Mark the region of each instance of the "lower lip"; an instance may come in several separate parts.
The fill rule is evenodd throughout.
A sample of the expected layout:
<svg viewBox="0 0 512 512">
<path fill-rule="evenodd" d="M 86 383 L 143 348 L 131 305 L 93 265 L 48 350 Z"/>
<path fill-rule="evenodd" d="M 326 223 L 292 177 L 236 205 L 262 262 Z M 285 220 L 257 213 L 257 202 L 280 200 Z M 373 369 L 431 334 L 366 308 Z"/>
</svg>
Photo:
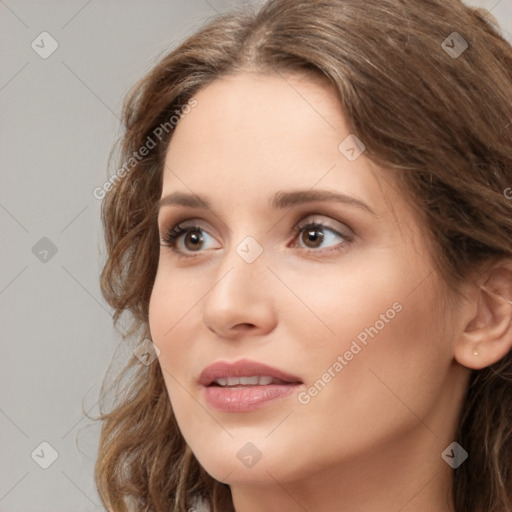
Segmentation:
<svg viewBox="0 0 512 512">
<path fill-rule="evenodd" d="M 211 407 L 224 412 L 247 412 L 257 409 L 278 399 L 288 396 L 296 391 L 300 384 L 279 385 L 275 385 L 236 387 L 229 388 L 217 386 L 209 386 L 204 388 L 206 400 Z"/>
</svg>

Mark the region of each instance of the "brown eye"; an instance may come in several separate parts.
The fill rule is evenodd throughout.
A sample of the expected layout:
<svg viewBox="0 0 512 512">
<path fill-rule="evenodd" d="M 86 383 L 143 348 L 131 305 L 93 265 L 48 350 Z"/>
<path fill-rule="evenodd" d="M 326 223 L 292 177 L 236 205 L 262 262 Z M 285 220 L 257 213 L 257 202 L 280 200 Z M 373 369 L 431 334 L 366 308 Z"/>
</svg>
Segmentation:
<svg viewBox="0 0 512 512">
<path fill-rule="evenodd" d="M 339 232 L 335 229 L 321 222 L 316 221 L 294 227 L 294 232 L 297 237 L 299 242 L 296 246 L 307 249 L 318 250 L 314 252 L 321 252 L 317 249 L 335 250 L 348 245 L 352 242 L 352 236 L 343 234 Z M 337 238 L 340 242 L 336 243 Z"/>
<path fill-rule="evenodd" d="M 302 240 L 306 246 L 306 247 L 311 248 L 316 248 L 322 244 L 324 237 L 323 231 L 317 227 L 312 227 L 302 232 Z"/>
<path fill-rule="evenodd" d="M 208 246 L 208 236 L 213 240 L 215 239 L 202 228 L 194 225 L 184 226 L 178 224 L 167 231 L 166 235 L 160 239 L 160 244 L 171 248 L 178 254 L 197 253 L 204 252 L 205 246 Z"/>
<path fill-rule="evenodd" d="M 199 248 L 200 249 L 204 243 L 204 239 L 202 235 L 200 230 L 188 230 L 183 238 L 185 247 L 188 250 L 194 251 Z"/>
</svg>

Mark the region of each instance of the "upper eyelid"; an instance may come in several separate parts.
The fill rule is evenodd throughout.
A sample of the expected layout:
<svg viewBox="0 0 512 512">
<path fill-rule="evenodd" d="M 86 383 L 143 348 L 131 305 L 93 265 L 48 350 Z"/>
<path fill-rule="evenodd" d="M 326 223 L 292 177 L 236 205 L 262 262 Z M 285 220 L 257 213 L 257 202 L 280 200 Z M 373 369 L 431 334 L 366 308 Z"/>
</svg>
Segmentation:
<svg viewBox="0 0 512 512">
<path fill-rule="evenodd" d="M 181 226 L 185 228 L 190 228 L 196 225 L 205 231 L 209 231 L 204 226 L 204 224 L 211 227 L 211 223 L 203 219 L 192 217 L 179 217 L 175 220 L 169 220 L 163 219 L 162 221 L 158 220 L 157 224 L 159 232 L 164 235 L 168 230 L 178 226 Z M 182 226 L 184 224 L 188 225 Z"/>
</svg>

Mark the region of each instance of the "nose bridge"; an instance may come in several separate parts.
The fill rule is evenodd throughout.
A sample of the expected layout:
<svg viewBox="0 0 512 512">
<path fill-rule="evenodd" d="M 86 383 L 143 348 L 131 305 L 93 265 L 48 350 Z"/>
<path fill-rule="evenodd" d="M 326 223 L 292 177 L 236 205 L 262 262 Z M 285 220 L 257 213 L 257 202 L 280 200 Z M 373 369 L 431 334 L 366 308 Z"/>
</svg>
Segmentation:
<svg viewBox="0 0 512 512">
<path fill-rule="evenodd" d="M 223 280 L 225 285 L 233 286 L 235 292 L 238 287 L 241 300 L 244 293 L 246 292 L 255 297 L 255 292 L 262 287 L 257 285 L 265 281 L 265 273 L 269 271 L 266 267 L 267 255 L 263 245 L 252 235 L 241 235 L 236 233 L 232 233 L 232 240 L 225 252 L 219 265 L 218 272 L 219 286 Z"/>
<path fill-rule="evenodd" d="M 216 278 L 203 303 L 203 318 L 208 327 L 220 334 L 228 335 L 236 325 L 249 324 L 257 328 L 258 332 L 270 329 L 274 322 L 273 313 L 274 309 L 271 294 L 268 287 L 263 284 L 270 273 L 266 267 L 267 256 L 262 243 L 257 241 L 255 236 L 249 235 L 243 235 L 233 232 L 231 242 L 225 249 L 216 269 Z"/>
</svg>

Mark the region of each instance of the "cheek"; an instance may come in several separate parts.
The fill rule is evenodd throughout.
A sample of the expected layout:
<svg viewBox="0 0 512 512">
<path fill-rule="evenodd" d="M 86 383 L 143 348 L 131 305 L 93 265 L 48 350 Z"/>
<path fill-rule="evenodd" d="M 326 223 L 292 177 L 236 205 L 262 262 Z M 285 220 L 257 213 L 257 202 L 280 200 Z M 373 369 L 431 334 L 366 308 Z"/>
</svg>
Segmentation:
<svg viewBox="0 0 512 512">
<path fill-rule="evenodd" d="M 195 425 L 204 425 L 204 419 L 201 414 L 202 410 L 194 411 L 196 402 L 190 398 L 190 371 L 192 358 L 191 345 L 187 340 L 192 340 L 192 333 L 187 330 L 188 315 L 197 315 L 198 313 L 193 307 L 197 300 L 185 283 L 174 280 L 169 281 L 157 276 L 150 299 L 149 308 L 149 323 L 152 340 L 161 351 L 158 360 L 163 376 L 165 385 L 172 407 L 174 415 L 180 427 L 180 430 L 188 444 L 201 433 L 194 434 Z M 173 282 L 172 290 L 177 289 L 184 291 L 176 295 L 166 283 Z"/>
<path fill-rule="evenodd" d="M 187 367 L 184 363 L 186 358 L 190 353 L 190 345 L 184 341 L 191 338 L 191 333 L 187 332 L 189 316 L 197 316 L 198 311 L 193 308 L 197 300 L 191 289 L 174 276 L 169 280 L 162 274 L 157 274 L 149 304 L 149 324 L 152 340 L 160 350 L 159 360 L 166 382 L 169 380 L 169 374 L 181 379 L 180 375 L 185 374 Z M 170 379 L 170 384 L 175 381 Z M 179 294 L 174 290 L 180 290 Z"/>
<path fill-rule="evenodd" d="M 296 359 L 307 371 L 308 383 L 302 400 L 305 423 L 314 429 L 314 422 L 323 417 L 329 426 L 328 418 L 334 419 L 333 425 L 355 435 L 367 429 L 369 434 L 377 424 L 379 433 L 390 432 L 401 423 L 409 426 L 417 420 L 416 415 L 426 414 L 440 391 L 452 360 L 450 336 L 440 325 L 437 303 L 439 288 L 433 277 L 422 281 L 428 273 L 425 269 L 407 269 L 403 259 L 402 264 L 390 261 L 386 264 L 381 258 L 380 265 L 365 265 L 364 272 L 331 274 L 327 280 L 316 275 L 320 291 L 306 295 L 307 283 L 298 284 L 295 288 L 298 296 L 308 296 L 308 305 L 317 318 L 303 311 L 291 312 L 286 325 L 293 325 L 293 337 L 302 343 Z M 414 414 L 403 404 L 408 404 Z"/>
<path fill-rule="evenodd" d="M 297 347 L 302 345 L 303 350 L 312 354 L 337 354 L 349 350 L 352 340 L 359 340 L 362 346 L 377 335 L 389 330 L 389 325 L 399 322 L 400 312 L 406 295 L 407 283 L 404 284 L 403 271 L 396 262 L 374 261 L 367 257 L 365 262 L 357 262 L 357 257 L 347 258 L 339 265 L 326 266 L 307 272 L 301 273 L 304 277 L 298 277 L 299 272 L 294 273 L 284 270 L 281 274 L 285 282 L 293 284 L 293 295 L 288 293 L 278 305 L 279 321 L 287 328 L 293 329 L 294 335 L 286 338 L 293 338 Z"/>
<path fill-rule="evenodd" d="M 412 294 L 401 286 L 372 288 L 372 293 L 359 293 L 356 289 L 351 301 L 343 303 L 348 309 L 332 310 L 324 318 L 337 333 L 330 344 L 317 340 L 316 349 L 320 351 L 310 375 L 309 386 L 302 398 L 305 422 L 312 428 L 319 418 L 323 418 L 333 436 L 341 430 L 364 443 L 417 425 L 417 418 L 426 416 L 440 394 L 452 360 L 449 333 L 442 330 L 436 310 L 436 294 L 430 283 L 426 283 Z"/>
</svg>

